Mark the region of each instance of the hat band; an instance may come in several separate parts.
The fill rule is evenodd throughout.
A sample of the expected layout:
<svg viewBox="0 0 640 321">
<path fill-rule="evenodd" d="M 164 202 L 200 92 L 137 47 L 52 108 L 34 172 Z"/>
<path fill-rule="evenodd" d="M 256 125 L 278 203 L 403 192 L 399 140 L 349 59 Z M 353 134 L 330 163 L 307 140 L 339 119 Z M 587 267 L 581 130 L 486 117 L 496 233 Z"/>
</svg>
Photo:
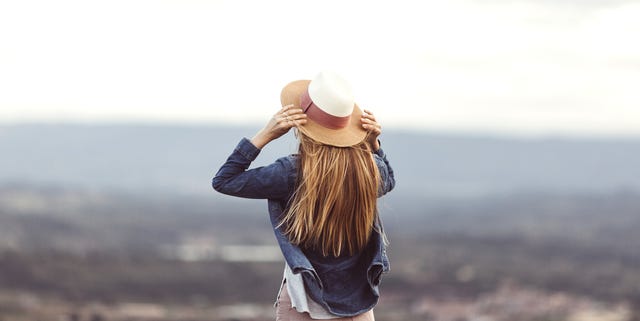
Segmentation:
<svg viewBox="0 0 640 321">
<path fill-rule="evenodd" d="M 326 112 L 316 105 L 311 99 L 307 90 L 305 90 L 300 97 L 300 105 L 303 110 L 307 115 L 307 117 L 325 128 L 337 130 L 346 127 L 349 123 L 351 115 L 340 117 L 332 115 Z"/>
</svg>

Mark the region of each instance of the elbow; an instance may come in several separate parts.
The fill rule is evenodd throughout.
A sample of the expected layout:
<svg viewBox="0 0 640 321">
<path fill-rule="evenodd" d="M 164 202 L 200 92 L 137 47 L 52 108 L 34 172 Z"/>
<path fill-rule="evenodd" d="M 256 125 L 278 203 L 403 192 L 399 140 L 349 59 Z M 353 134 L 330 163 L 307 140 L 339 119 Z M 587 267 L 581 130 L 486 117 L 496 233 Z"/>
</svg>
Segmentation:
<svg viewBox="0 0 640 321">
<path fill-rule="evenodd" d="M 382 185 L 380 187 L 378 193 L 378 197 L 384 196 L 385 195 L 391 191 L 395 186 L 395 180 L 392 179 L 387 181 Z"/>
<path fill-rule="evenodd" d="M 229 195 L 236 196 L 239 190 L 238 184 L 231 179 L 227 177 L 215 176 L 212 180 L 211 184 L 213 189 L 218 192 L 224 194 Z"/>
<path fill-rule="evenodd" d="M 381 191 L 379 192 L 380 196 L 384 195 L 394 189 L 394 188 L 396 184 L 395 177 L 393 172 L 390 168 L 386 167 L 388 168 L 381 169 L 381 174 L 382 178 L 380 187 Z"/>
<path fill-rule="evenodd" d="M 223 187 L 224 185 L 224 180 L 219 177 L 220 176 L 214 176 L 211 183 L 213 189 L 218 192 L 223 193 L 224 189 Z"/>
<path fill-rule="evenodd" d="M 395 188 L 396 182 L 394 177 L 391 177 L 389 181 L 389 185 L 387 191 L 388 192 L 392 191 Z"/>
</svg>

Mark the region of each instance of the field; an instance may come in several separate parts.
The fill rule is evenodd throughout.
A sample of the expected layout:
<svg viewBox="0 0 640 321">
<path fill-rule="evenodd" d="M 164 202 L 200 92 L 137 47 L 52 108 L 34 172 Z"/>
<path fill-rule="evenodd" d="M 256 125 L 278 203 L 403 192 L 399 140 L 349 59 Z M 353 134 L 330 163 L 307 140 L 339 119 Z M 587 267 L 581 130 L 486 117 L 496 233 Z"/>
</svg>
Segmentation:
<svg viewBox="0 0 640 321">
<path fill-rule="evenodd" d="M 282 275 L 283 266 L 261 201 L 238 202 L 225 198 L 150 196 L 49 187 L 11 186 L 0 188 L 0 321 L 34 320 L 274 320 L 273 304 Z M 622 191 L 618 193 L 569 195 L 549 194 L 515 194 L 459 201 L 410 199 L 381 206 L 390 241 L 391 272 L 383 277 L 381 301 L 375 311 L 377 320 L 630 320 L 640 320 L 640 215 L 640 199 L 638 194 Z"/>
</svg>

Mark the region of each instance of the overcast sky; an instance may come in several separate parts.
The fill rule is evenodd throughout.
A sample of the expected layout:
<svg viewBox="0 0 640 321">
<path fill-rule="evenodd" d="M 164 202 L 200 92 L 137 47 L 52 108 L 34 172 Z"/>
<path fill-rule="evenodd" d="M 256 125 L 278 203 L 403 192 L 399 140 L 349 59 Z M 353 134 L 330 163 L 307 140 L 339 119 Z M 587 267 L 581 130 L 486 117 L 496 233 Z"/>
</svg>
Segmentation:
<svg viewBox="0 0 640 321">
<path fill-rule="evenodd" d="M 448 131 L 483 131 L 523 135 L 554 134 L 587 135 L 640 135 L 640 1 L 502 1 L 498 0 L 420 1 L 200 1 L 196 0 L 24 1 L 0 2 L 0 123 L 43 121 L 104 121 L 226 123 L 263 122 L 279 108 L 279 90 L 289 81 L 312 77 L 320 70 L 329 69 L 341 73 L 352 83 L 358 104 L 375 112 L 384 126 Z"/>
</svg>

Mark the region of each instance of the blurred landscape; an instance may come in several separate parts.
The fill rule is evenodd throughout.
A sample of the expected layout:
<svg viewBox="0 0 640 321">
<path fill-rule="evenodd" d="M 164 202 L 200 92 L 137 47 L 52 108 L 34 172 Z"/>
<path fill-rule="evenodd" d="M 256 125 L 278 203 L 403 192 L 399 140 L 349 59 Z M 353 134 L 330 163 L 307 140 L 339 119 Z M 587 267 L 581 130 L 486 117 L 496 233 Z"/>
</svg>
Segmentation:
<svg viewBox="0 0 640 321">
<path fill-rule="evenodd" d="M 267 215 L 265 201 L 236 199 L 213 192 L 209 181 L 242 136 L 251 136 L 258 127 L 150 125 L 0 125 L 0 321 L 37 320 L 274 320 L 274 303 L 284 267 Z M 524 138 L 390 130 L 383 132 L 382 145 L 396 173 L 397 188 L 378 203 L 390 242 L 391 271 L 382 279 L 381 300 L 375 312 L 378 321 L 407 320 L 569 320 L 640 321 L 640 162 L 640 139 L 543 137 Z M 255 164 L 266 164 L 297 149 L 292 133 L 266 147 Z"/>
</svg>

